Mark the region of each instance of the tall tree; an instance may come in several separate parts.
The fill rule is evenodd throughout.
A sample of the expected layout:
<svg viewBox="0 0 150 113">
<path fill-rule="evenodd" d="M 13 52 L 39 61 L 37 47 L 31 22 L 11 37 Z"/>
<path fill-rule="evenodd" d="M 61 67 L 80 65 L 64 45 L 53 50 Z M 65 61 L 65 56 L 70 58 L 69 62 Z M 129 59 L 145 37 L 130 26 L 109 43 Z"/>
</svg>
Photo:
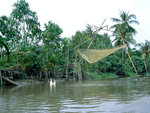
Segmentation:
<svg viewBox="0 0 150 113">
<path fill-rule="evenodd" d="M 39 24 L 38 19 L 38 18 L 35 12 L 31 11 L 28 3 L 24 0 L 20 0 L 12 6 L 14 6 L 13 12 L 12 10 L 11 16 L 16 22 L 15 27 L 16 31 L 19 31 L 17 36 L 21 37 L 17 39 L 21 42 L 21 46 L 23 43 L 24 48 L 30 44 L 37 44 L 38 42 L 37 40 L 41 38 L 40 22 Z"/>
<path fill-rule="evenodd" d="M 109 28 L 113 30 L 113 34 L 115 37 L 114 41 L 116 46 L 119 46 L 125 44 L 123 43 L 127 44 L 127 45 L 129 49 L 130 44 L 135 44 L 135 39 L 134 41 L 133 36 L 137 33 L 135 28 L 132 27 L 131 24 L 139 24 L 139 23 L 136 19 L 136 15 L 132 14 L 129 14 L 129 12 L 121 11 L 120 12 L 120 18 L 111 18 L 112 21 L 116 23 L 117 24 L 115 24 Z M 124 64 L 125 49 L 122 49 L 122 60 Z"/>
<path fill-rule="evenodd" d="M 13 21 L 11 20 L 12 19 L 6 16 L 1 16 L 0 19 L 0 43 L 1 47 L 4 47 L 6 49 L 7 59 L 9 63 L 10 46 L 10 42 L 14 39 L 15 35 L 15 32 L 13 28 Z"/>
<path fill-rule="evenodd" d="M 59 25 L 56 24 L 50 21 L 49 20 L 48 24 L 45 24 L 45 28 L 43 32 L 42 33 L 43 40 L 44 46 L 44 51 L 46 55 L 44 56 L 47 58 L 44 58 L 47 64 L 49 60 L 50 63 L 54 62 L 52 63 L 56 62 L 56 58 L 58 57 L 56 57 L 59 52 L 60 48 L 61 40 L 60 36 L 63 31 L 62 30 L 59 26 Z"/>
<path fill-rule="evenodd" d="M 117 45 L 121 45 L 123 44 L 122 38 L 124 38 L 123 40 L 126 40 L 126 42 L 129 46 L 130 42 L 131 44 L 135 43 L 135 42 L 133 38 L 133 34 L 134 36 L 137 32 L 136 29 L 131 26 L 131 24 L 139 24 L 139 23 L 136 19 L 136 15 L 132 14 L 129 14 L 129 12 L 121 11 L 120 12 L 120 13 L 119 17 L 121 18 L 111 18 L 112 21 L 116 23 L 117 24 L 115 24 L 109 28 L 112 29 L 113 29 L 115 37 L 115 44 Z M 117 37 L 116 35 L 117 33 Z"/>
</svg>

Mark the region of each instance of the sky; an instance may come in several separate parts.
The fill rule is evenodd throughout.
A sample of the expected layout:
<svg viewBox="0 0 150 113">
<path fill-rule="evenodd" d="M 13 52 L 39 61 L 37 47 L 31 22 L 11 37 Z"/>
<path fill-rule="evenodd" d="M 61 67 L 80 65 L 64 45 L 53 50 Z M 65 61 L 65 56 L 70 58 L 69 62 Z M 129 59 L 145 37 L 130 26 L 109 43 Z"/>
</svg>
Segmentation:
<svg viewBox="0 0 150 113">
<path fill-rule="evenodd" d="M 140 25 L 133 25 L 133 27 L 137 30 L 137 34 L 134 38 L 138 43 L 143 42 L 146 40 L 150 41 L 150 13 L 149 15 L 150 7 L 150 0 L 26 0 L 29 4 L 31 10 L 36 12 L 40 23 L 41 23 L 41 29 L 45 28 L 44 27 L 44 24 L 48 22 L 49 21 L 51 21 L 59 25 L 63 30 L 62 37 L 70 37 L 75 34 L 75 32 L 79 30 L 82 31 L 86 29 L 86 25 L 88 24 L 98 26 L 100 26 L 102 22 L 106 19 L 105 24 L 106 25 L 110 26 L 114 24 L 111 20 L 110 18 L 114 17 L 115 18 L 119 18 L 119 14 L 120 10 L 122 10 L 128 12 L 128 10 L 130 14 L 135 14 L 137 17 L 137 21 L 139 21 Z M 13 4 L 18 1 L 16 0 L 0 0 L 0 16 L 5 15 L 9 16 L 13 9 Z M 99 33 L 101 34 L 105 31 L 103 31 Z"/>
</svg>

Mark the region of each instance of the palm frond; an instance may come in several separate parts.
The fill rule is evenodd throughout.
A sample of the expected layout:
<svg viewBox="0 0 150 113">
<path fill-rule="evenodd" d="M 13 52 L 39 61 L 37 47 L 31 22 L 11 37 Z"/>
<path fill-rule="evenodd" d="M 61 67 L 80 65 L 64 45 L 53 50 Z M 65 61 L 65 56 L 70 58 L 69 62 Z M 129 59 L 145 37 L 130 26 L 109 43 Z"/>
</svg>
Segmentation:
<svg viewBox="0 0 150 113">
<path fill-rule="evenodd" d="M 128 15 L 129 14 L 124 11 L 121 11 L 120 13 L 120 17 L 123 22 L 127 21 Z"/>
<path fill-rule="evenodd" d="M 133 18 L 134 19 L 136 19 L 136 15 L 132 14 L 131 13 L 128 17 L 129 20 Z"/>
<path fill-rule="evenodd" d="M 135 24 L 139 25 L 140 23 L 139 22 L 135 20 L 131 20 L 130 22 L 129 20 L 129 24 Z"/>
<path fill-rule="evenodd" d="M 112 21 L 118 23 L 123 22 L 119 19 L 115 18 L 111 18 Z"/>
</svg>

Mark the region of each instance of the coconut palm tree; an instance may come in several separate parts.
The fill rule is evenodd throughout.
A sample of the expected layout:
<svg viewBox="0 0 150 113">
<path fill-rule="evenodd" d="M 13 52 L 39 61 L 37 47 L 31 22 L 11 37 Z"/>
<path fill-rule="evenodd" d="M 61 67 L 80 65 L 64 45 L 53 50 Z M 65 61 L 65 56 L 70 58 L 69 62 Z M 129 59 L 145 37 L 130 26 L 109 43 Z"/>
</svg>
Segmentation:
<svg viewBox="0 0 150 113">
<path fill-rule="evenodd" d="M 150 42 L 146 40 L 145 43 L 141 43 L 140 45 L 140 49 L 142 53 L 142 57 L 144 61 L 146 73 L 148 73 L 146 62 L 149 57 L 150 51 Z"/>
<path fill-rule="evenodd" d="M 136 19 L 136 15 L 132 14 L 129 14 L 129 12 L 121 11 L 120 10 L 120 14 L 119 17 L 121 18 L 111 18 L 112 21 L 116 23 L 114 25 L 110 27 L 110 30 L 113 30 L 113 36 L 115 36 L 115 39 L 112 41 L 115 42 L 115 46 L 119 46 L 124 44 L 125 43 L 128 47 L 129 49 L 130 45 L 131 44 L 135 44 L 136 42 L 133 38 L 133 36 L 137 33 L 136 29 L 135 29 L 129 24 L 139 24 L 139 23 Z M 122 49 L 122 60 L 124 64 L 125 49 Z"/>
<path fill-rule="evenodd" d="M 141 43 L 140 46 L 140 50 L 141 50 L 144 55 L 145 53 L 144 59 L 148 59 L 149 58 L 150 48 L 150 42 L 146 40 L 145 39 L 145 43 Z"/>
<path fill-rule="evenodd" d="M 117 24 L 115 24 L 109 28 L 113 30 L 115 36 L 116 36 L 115 38 L 115 43 L 121 44 L 121 45 L 124 43 L 118 43 L 119 41 L 122 42 L 124 42 L 120 40 L 122 40 L 122 38 L 124 38 L 125 41 L 126 39 L 126 43 L 130 44 L 131 42 L 131 44 L 135 43 L 134 39 L 133 38 L 133 34 L 134 36 L 137 32 L 136 29 L 135 29 L 129 24 L 139 24 L 139 23 L 136 19 L 136 15 L 132 14 L 129 14 L 129 12 L 121 11 L 120 12 L 120 16 L 119 14 L 120 18 L 119 19 L 117 18 L 111 18 L 112 21 L 116 23 Z M 121 39 L 121 34 L 123 35 L 123 36 Z M 122 33 L 120 34 L 120 31 Z M 118 34 L 117 37 L 116 34 L 117 34 Z"/>
<path fill-rule="evenodd" d="M 128 46 L 127 53 L 129 57 L 135 71 L 137 75 L 138 75 L 138 74 L 133 62 L 132 61 L 132 60 L 128 51 L 130 44 L 134 44 L 135 43 L 135 39 L 134 41 L 133 36 L 138 32 L 130 25 L 133 24 L 139 24 L 139 23 L 136 19 L 136 15 L 132 14 L 129 14 L 129 12 L 121 11 L 120 12 L 120 16 L 119 14 L 120 18 L 119 19 L 117 18 L 111 18 L 112 21 L 116 23 L 117 24 L 113 24 L 115 25 L 111 26 L 110 30 L 111 29 L 113 30 L 113 34 L 115 37 L 115 45 L 121 45 L 126 44 Z M 122 49 L 122 61 L 124 64 L 125 58 L 125 49 Z"/>
</svg>

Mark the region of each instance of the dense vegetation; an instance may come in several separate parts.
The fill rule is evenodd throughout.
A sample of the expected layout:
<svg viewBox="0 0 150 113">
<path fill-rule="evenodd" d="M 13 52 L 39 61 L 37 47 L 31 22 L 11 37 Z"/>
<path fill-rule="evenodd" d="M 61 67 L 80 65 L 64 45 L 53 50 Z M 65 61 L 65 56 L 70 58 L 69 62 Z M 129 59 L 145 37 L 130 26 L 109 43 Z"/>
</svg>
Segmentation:
<svg viewBox="0 0 150 113">
<path fill-rule="evenodd" d="M 150 60 L 149 56 L 150 48 L 150 42 L 146 41 L 140 44 L 137 44 L 134 38 L 136 34 L 136 29 L 131 26 L 133 24 L 138 24 L 140 23 L 136 20 L 136 16 L 123 11 L 120 12 L 120 19 L 112 18 L 114 25 L 110 29 L 113 33 L 114 40 L 112 41 L 107 33 L 102 34 L 94 33 L 95 27 L 91 25 L 87 25 L 84 31 L 78 31 L 71 37 L 61 37 L 61 34 L 63 31 L 60 26 L 51 21 L 47 22 L 44 27 L 44 30 L 41 30 L 40 24 L 37 17 L 36 12 L 32 11 L 31 10 L 28 3 L 24 0 L 20 0 L 13 5 L 13 10 L 9 17 L 5 16 L 1 16 L 0 19 L 0 70 L 2 70 L 2 74 L 4 75 L 4 71 L 8 77 L 7 72 L 13 73 L 13 78 L 24 78 L 28 77 L 43 78 L 53 77 L 58 78 L 66 78 L 67 75 L 66 72 L 67 71 L 71 79 L 74 77 L 73 70 L 74 70 L 73 63 L 78 62 L 82 57 L 78 55 L 77 48 L 83 49 L 87 48 L 90 42 L 89 40 L 95 35 L 96 37 L 92 44 L 90 48 L 95 49 L 103 49 L 112 48 L 116 46 L 119 46 L 125 43 L 127 44 L 127 48 L 118 51 L 96 63 L 92 64 L 87 63 L 85 60 L 82 60 L 81 64 L 83 76 L 85 78 L 100 78 L 111 77 L 116 75 L 123 76 L 131 75 L 135 75 L 135 71 L 128 56 L 128 52 L 132 60 L 138 73 L 143 74 L 150 72 Z M 139 49 L 131 48 L 131 45 L 138 46 Z M 85 41 L 87 42 L 78 47 L 76 46 Z M 66 68 L 67 64 L 70 67 Z"/>
</svg>

